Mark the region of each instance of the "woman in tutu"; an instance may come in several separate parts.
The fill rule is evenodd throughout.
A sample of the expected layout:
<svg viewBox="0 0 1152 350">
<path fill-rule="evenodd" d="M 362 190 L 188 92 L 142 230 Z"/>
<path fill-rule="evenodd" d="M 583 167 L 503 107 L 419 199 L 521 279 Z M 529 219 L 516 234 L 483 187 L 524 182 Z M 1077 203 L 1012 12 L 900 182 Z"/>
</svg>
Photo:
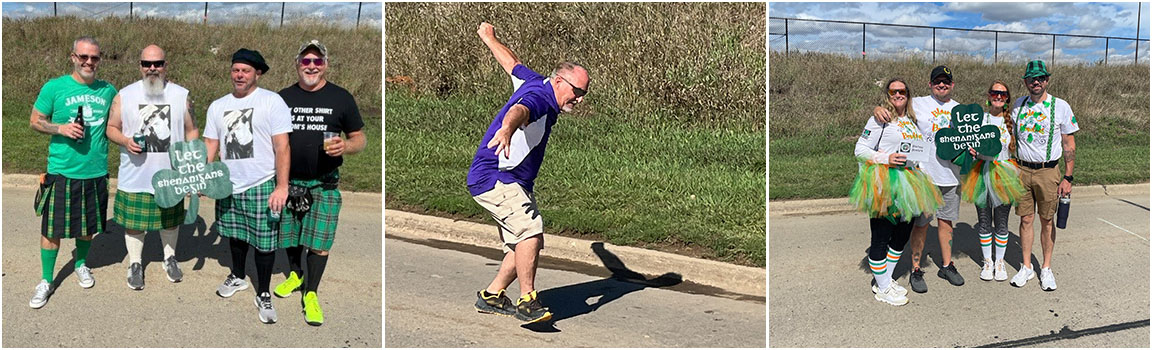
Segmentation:
<svg viewBox="0 0 1152 350">
<path fill-rule="evenodd" d="M 1024 192 L 1024 188 L 1020 182 L 1016 165 L 1011 160 L 1011 154 L 1015 152 L 1014 125 L 1005 104 L 1012 99 L 1007 84 L 996 80 L 988 90 L 988 109 L 983 116 L 983 125 L 993 125 L 999 128 L 1001 148 L 997 156 L 977 155 L 973 149 L 969 152 L 978 158 L 972 168 L 962 181 L 961 192 L 961 200 L 975 204 L 979 219 L 977 226 L 983 257 L 983 266 L 980 276 L 982 280 L 1004 281 L 1008 279 L 1003 260 L 1008 238 L 1008 221 L 1011 207 L 1016 204 L 1018 199 Z M 995 233 L 995 261 L 992 254 L 993 233 Z"/>
<path fill-rule="evenodd" d="M 855 154 L 860 163 L 859 171 L 850 194 L 851 201 L 857 209 L 870 215 L 871 243 L 868 255 L 869 263 L 875 282 L 872 288 L 876 299 L 894 305 L 903 305 L 908 302 L 906 289 L 895 283 L 892 274 L 911 232 L 914 220 L 919 216 L 934 214 L 943 201 L 937 188 L 928 176 L 919 170 L 917 162 L 908 160 L 906 154 L 896 152 L 904 144 L 910 145 L 911 140 L 925 140 L 917 125 L 909 100 L 910 95 L 907 85 L 902 79 L 894 78 L 884 85 L 885 107 L 895 119 L 885 124 L 878 124 L 874 118 L 869 118 L 864 130 L 855 147 Z"/>
</svg>

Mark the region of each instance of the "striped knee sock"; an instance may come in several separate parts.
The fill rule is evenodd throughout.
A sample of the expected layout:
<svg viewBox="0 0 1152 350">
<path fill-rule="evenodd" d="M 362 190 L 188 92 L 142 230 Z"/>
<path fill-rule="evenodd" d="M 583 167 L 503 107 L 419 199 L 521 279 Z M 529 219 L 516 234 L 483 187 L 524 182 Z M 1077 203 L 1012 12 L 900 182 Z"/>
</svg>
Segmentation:
<svg viewBox="0 0 1152 350">
<path fill-rule="evenodd" d="M 992 259 L 992 233 L 980 233 L 979 238 L 983 256 L 984 259 L 991 261 Z"/>
<path fill-rule="evenodd" d="M 885 274 L 887 280 L 891 281 L 895 280 L 892 277 L 893 273 L 903 251 L 897 251 L 890 247 L 889 248 L 887 253 L 886 262 L 886 269 Z"/>
<path fill-rule="evenodd" d="M 1004 257 L 1008 240 L 1008 232 L 1004 232 L 1003 235 L 998 234 L 995 236 L 996 254 L 996 261 L 1003 261 Z"/>
<path fill-rule="evenodd" d="M 873 260 L 869 259 L 869 264 L 877 285 L 880 291 L 883 291 L 890 287 L 891 277 L 887 272 L 887 265 L 885 260 Z"/>
</svg>

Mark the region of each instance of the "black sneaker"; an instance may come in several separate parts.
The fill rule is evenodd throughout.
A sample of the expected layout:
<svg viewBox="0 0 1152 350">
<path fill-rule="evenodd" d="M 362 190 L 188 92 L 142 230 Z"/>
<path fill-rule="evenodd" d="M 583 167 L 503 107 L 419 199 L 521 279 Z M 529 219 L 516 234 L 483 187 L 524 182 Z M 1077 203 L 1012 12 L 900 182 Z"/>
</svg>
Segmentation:
<svg viewBox="0 0 1152 350">
<path fill-rule="evenodd" d="M 914 292 L 921 293 L 926 293 L 928 289 L 924 279 L 923 278 L 924 273 L 921 269 L 917 268 L 909 275 L 909 283 L 911 288 Z"/>
<path fill-rule="evenodd" d="M 517 310 L 515 317 L 527 323 L 533 323 L 547 321 L 551 319 L 552 315 L 548 309 L 548 308 L 542 306 L 538 300 L 536 291 L 533 291 L 528 294 L 522 296 L 516 306 Z"/>
<path fill-rule="evenodd" d="M 497 294 L 485 296 L 486 290 L 477 291 L 478 298 L 474 306 L 477 312 L 508 316 L 512 316 L 516 314 L 517 308 L 509 298 L 505 294 L 505 290 L 500 290 Z"/>
<path fill-rule="evenodd" d="M 956 286 L 960 286 L 964 284 L 964 279 L 958 272 L 954 266 L 954 263 L 953 263 L 943 267 L 938 271 L 938 277 L 948 280 L 952 285 Z"/>
</svg>

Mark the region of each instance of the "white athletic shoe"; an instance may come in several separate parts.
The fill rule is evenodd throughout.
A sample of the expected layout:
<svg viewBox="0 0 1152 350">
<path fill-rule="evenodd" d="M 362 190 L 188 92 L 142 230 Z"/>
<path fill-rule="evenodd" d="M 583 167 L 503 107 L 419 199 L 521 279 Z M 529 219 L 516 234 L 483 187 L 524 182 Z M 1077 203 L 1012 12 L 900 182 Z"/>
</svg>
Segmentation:
<svg viewBox="0 0 1152 350">
<path fill-rule="evenodd" d="M 994 264 L 994 279 L 997 281 L 1004 281 L 1008 279 L 1004 263 L 1001 259 Z"/>
<path fill-rule="evenodd" d="M 906 296 L 908 292 L 905 288 L 897 284 L 894 279 L 890 284 L 891 288 L 895 289 L 897 293 L 902 296 Z M 871 287 L 874 294 L 879 294 L 879 289 L 873 279 L 873 283 Z"/>
<path fill-rule="evenodd" d="M 35 293 L 31 300 L 30 299 L 29 305 L 31 308 L 38 309 L 44 306 L 48 300 L 49 296 L 53 293 L 54 290 L 50 282 L 46 280 L 41 280 L 35 289 Z"/>
<path fill-rule="evenodd" d="M 980 275 L 980 279 L 987 281 L 993 280 L 994 276 L 994 266 L 993 262 L 985 258 L 983 265 Z"/>
<path fill-rule="evenodd" d="M 1055 281 L 1054 276 L 1050 268 L 1041 268 L 1040 281 L 1041 286 L 1044 291 L 1053 291 L 1057 289 L 1057 286 Z"/>
<path fill-rule="evenodd" d="M 906 296 L 900 295 L 894 287 L 891 286 L 882 292 L 874 295 L 876 300 L 884 302 L 895 306 L 899 306 L 907 304 L 908 300 Z"/>
<path fill-rule="evenodd" d="M 1022 287 L 1030 280 L 1035 277 L 1035 274 L 1031 267 L 1021 266 L 1021 268 L 1017 274 L 1013 277 L 1010 283 L 1016 287 Z"/>
</svg>

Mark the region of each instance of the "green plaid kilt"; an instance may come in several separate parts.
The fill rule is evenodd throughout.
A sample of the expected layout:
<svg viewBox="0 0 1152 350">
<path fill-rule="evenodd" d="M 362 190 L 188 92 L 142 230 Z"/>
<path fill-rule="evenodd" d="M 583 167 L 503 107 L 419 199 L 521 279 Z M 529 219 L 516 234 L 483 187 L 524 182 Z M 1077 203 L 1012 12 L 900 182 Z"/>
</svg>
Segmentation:
<svg viewBox="0 0 1152 350">
<path fill-rule="evenodd" d="M 108 175 L 91 179 L 73 179 L 58 175 L 47 174 L 45 178 L 45 182 L 41 199 L 41 207 L 36 208 L 37 215 L 42 217 L 41 233 L 44 237 L 53 238 L 74 238 L 101 233 L 105 231 L 108 194 Z"/>
<path fill-rule="evenodd" d="M 175 206 L 170 208 L 161 208 L 155 203 L 154 195 L 144 192 L 136 193 L 126 192 L 117 190 L 114 206 L 114 221 L 129 230 L 146 231 L 176 227 L 182 223 L 185 215 L 183 200 Z"/>
<path fill-rule="evenodd" d="M 331 249 L 334 241 L 342 199 L 340 191 L 336 189 L 326 190 L 319 186 L 322 182 L 318 180 L 290 180 L 291 185 L 302 186 L 312 188 L 311 193 L 313 200 L 311 208 L 302 218 L 298 218 L 289 211 L 285 209 L 281 228 L 280 247 L 285 248 L 303 246 L 313 249 L 326 251 Z"/>
<path fill-rule="evenodd" d="M 255 186 L 243 192 L 216 201 L 216 224 L 219 235 L 244 241 L 262 252 L 276 251 L 279 235 L 270 221 L 270 211 L 268 203 L 271 194 L 275 188 L 275 178 Z"/>
</svg>

